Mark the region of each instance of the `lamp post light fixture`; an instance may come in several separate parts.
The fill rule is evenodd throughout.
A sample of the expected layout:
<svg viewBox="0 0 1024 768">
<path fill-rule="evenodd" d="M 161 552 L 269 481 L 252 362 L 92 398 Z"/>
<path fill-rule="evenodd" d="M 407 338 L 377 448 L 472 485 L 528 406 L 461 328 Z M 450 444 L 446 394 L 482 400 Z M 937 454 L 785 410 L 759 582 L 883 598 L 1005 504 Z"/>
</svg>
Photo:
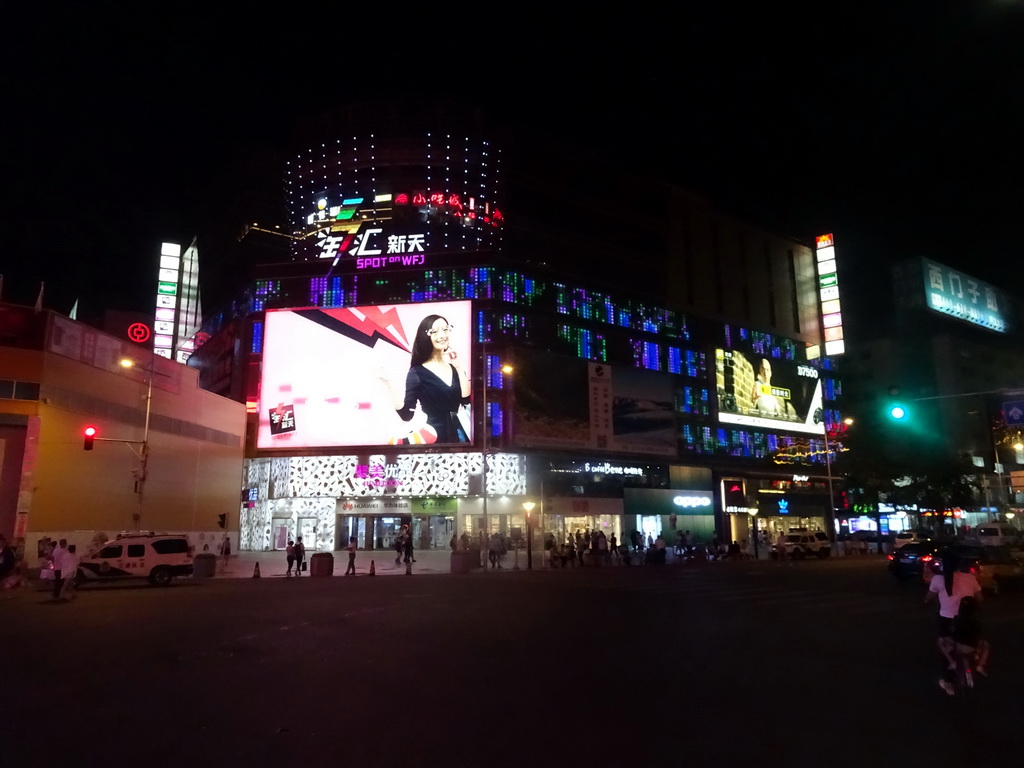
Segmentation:
<svg viewBox="0 0 1024 768">
<path fill-rule="evenodd" d="M 531 514 L 536 505 L 533 501 L 525 501 L 522 505 L 526 515 L 527 547 L 527 569 L 532 569 L 532 523 Z"/>
<path fill-rule="evenodd" d="M 751 536 L 753 540 L 754 557 L 755 561 L 759 559 L 758 532 L 756 524 L 756 517 L 759 511 L 757 507 L 748 507 L 748 512 L 751 518 L 751 522 L 752 532 Z"/>
<path fill-rule="evenodd" d="M 154 367 L 155 355 L 153 355 L 149 366 L 145 369 L 147 388 L 143 436 L 139 450 L 134 449 L 133 441 L 125 441 L 141 462 L 139 469 L 132 471 L 136 478 L 136 491 L 138 498 L 139 509 L 137 514 L 136 529 L 141 516 L 145 484 L 148 473 L 148 465 L 149 451 L 148 440 L 152 403 L 153 380 L 155 375 Z M 135 362 L 129 358 L 123 358 L 118 362 L 121 367 L 128 369 L 136 367 Z"/>
</svg>

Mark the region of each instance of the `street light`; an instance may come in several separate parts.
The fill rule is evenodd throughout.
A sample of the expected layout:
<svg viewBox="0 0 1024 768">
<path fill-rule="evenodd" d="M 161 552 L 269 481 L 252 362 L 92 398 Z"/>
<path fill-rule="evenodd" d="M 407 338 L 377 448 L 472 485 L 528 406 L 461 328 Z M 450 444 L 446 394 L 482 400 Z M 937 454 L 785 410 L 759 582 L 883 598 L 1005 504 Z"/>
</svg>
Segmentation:
<svg viewBox="0 0 1024 768">
<path fill-rule="evenodd" d="M 754 559 L 759 560 L 758 533 L 756 522 L 756 516 L 759 511 L 757 507 L 748 507 L 748 513 L 751 517 L 753 546 L 754 550 Z"/>
<path fill-rule="evenodd" d="M 531 514 L 536 505 L 533 501 L 525 501 L 522 505 L 526 513 L 527 543 L 527 568 L 532 570 L 532 525 Z"/>
<path fill-rule="evenodd" d="M 151 359 L 149 367 L 145 369 L 147 382 L 146 407 L 145 411 L 144 430 L 140 451 L 136 451 L 132 443 L 135 441 L 125 441 L 141 462 L 140 468 L 136 473 L 136 488 L 139 506 L 138 516 L 141 521 L 141 516 L 145 483 L 147 478 L 149 450 L 148 441 L 152 401 L 155 355 Z M 126 369 L 137 367 L 135 362 L 129 358 L 122 358 L 119 362 L 120 366 Z"/>
</svg>

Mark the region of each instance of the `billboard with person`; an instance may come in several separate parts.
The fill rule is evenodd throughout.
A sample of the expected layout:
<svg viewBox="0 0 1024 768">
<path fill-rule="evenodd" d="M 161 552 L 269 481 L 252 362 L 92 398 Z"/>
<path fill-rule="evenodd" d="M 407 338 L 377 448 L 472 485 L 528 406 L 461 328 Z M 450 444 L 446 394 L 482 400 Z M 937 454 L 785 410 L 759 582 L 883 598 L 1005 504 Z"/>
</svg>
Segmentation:
<svg viewBox="0 0 1024 768">
<path fill-rule="evenodd" d="M 715 349 L 716 381 L 719 421 L 725 423 L 815 434 L 824 434 L 821 382 L 816 368 L 789 360 L 773 358 L 747 350 L 731 349 Z"/>
<path fill-rule="evenodd" d="M 471 301 L 400 305 L 383 305 L 326 309 L 310 308 L 267 311 L 265 320 L 257 447 L 268 449 L 349 446 L 418 445 L 455 445 L 473 442 L 473 423 L 471 405 Z"/>
</svg>

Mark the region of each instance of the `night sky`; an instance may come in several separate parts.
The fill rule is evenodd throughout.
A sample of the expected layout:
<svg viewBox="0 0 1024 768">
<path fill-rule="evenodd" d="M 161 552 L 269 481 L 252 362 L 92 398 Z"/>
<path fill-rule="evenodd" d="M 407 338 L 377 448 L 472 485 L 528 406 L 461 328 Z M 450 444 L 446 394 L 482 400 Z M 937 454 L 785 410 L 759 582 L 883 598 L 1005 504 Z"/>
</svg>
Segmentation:
<svg viewBox="0 0 1024 768">
<path fill-rule="evenodd" d="M 67 312 L 77 297 L 84 307 L 149 310 L 154 289 L 156 252 L 162 240 L 187 241 L 206 226 L 220 196 L 232 194 L 239 151 L 285 155 L 298 120 L 336 105 L 405 96 L 445 98 L 482 106 L 489 118 L 640 170 L 653 170 L 711 197 L 720 207 L 800 239 L 835 232 L 844 276 L 857 269 L 859 284 L 869 283 L 888 260 L 927 255 L 1024 296 L 1024 260 L 1018 258 L 1024 179 L 1024 0 L 979 2 L 900 2 L 885 10 L 826 3 L 829 15 L 786 17 L 783 3 L 715 3 L 716 11 L 619 5 L 614 13 L 584 16 L 561 8 L 535 16 L 514 5 L 488 12 L 462 5 L 352 11 L 336 5 L 271 15 L 234 7 L 232 14 L 185 17 L 152 7 L 125 17 L 103 3 L 64 8 L 55 3 L 9 28 L 4 48 L 4 232 L 0 264 L 6 300 L 31 304 L 46 280 L 45 307 Z"/>
</svg>

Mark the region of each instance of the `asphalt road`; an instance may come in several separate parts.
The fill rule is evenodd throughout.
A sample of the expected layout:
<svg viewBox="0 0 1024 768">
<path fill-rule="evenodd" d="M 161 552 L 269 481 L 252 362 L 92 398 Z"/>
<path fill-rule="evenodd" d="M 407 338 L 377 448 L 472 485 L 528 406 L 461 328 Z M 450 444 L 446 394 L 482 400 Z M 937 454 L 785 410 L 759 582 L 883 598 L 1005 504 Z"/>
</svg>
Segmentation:
<svg viewBox="0 0 1024 768">
<path fill-rule="evenodd" d="M 984 603 L 982 621 L 994 648 L 990 674 L 966 699 L 950 699 L 937 688 L 933 608 L 923 608 L 921 585 L 896 583 L 874 557 L 782 565 L 767 562 L 382 578 L 184 580 L 168 588 L 100 586 L 84 589 L 74 604 L 53 604 L 39 591 L 0 601 L 0 646 L 4 660 L 0 766 L 251 766 L 417 766 L 648 765 L 1007 766 L 1024 761 L 1024 658 L 1021 638 L 1024 592 L 1005 593 Z"/>
</svg>

